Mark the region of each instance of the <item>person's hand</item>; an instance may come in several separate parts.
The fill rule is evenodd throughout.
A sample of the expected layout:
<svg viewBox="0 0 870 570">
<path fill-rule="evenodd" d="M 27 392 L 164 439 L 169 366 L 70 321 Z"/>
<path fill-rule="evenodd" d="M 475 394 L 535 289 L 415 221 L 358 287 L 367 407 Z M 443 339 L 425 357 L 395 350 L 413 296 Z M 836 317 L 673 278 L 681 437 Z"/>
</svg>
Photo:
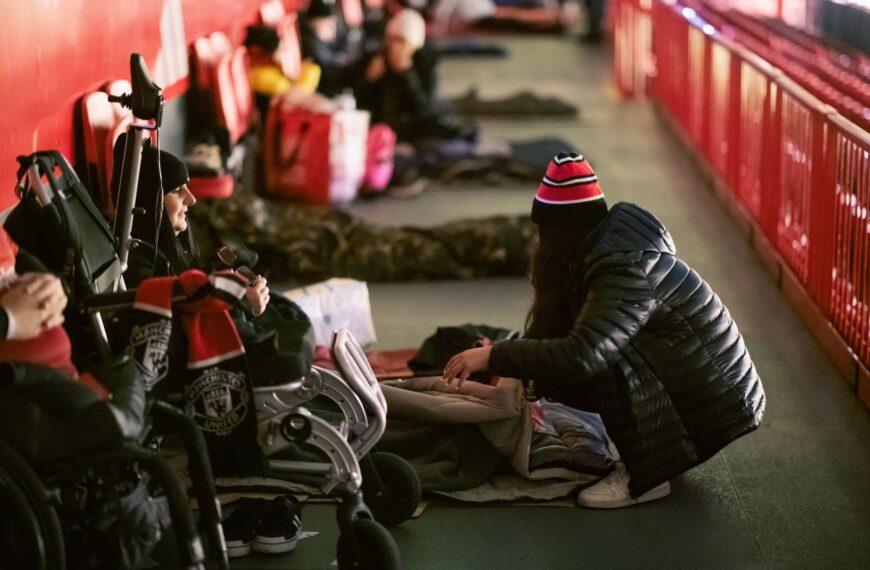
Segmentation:
<svg viewBox="0 0 870 570">
<path fill-rule="evenodd" d="M 11 316 L 14 323 L 13 335 L 8 339 L 13 340 L 26 340 L 36 337 L 43 331 L 62 324 L 64 320 L 63 313 L 67 303 L 67 298 L 60 280 L 56 276 L 45 273 L 28 273 L 19 277 L 8 290 L 0 296 L 0 303 Z"/>
<path fill-rule="evenodd" d="M 270 299 L 269 290 L 266 279 L 261 276 L 263 275 L 258 275 L 252 283 L 246 290 L 245 295 L 252 309 L 253 314 L 257 316 L 261 315 L 265 310 Z"/>
<path fill-rule="evenodd" d="M 380 79 L 386 73 L 386 65 L 383 56 L 378 55 L 371 60 L 367 66 L 365 73 L 365 79 L 369 82 L 374 82 Z"/>
<path fill-rule="evenodd" d="M 386 48 L 386 61 L 388 66 L 395 74 L 403 73 L 411 69 L 413 65 L 413 57 L 415 50 L 406 43 L 399 42 L 395 43 L 389 43 Z"/>
<path fill-rule="evenodd" d="M 443 380 L 449 385 L 453 380 L 457 380 L 457 389 L 473 373 L 487 370 L 489 363 L 492 346 L 475 348 L 464 351 L 452 357 L 445 367 L 443 375 Z"/>
</svg>

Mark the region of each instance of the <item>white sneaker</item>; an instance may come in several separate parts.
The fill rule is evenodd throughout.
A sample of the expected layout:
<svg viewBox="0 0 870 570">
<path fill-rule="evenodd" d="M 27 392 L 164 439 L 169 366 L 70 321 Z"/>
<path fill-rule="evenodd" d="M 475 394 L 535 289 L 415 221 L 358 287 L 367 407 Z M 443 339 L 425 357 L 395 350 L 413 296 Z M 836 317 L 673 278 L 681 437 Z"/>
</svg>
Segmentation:
<svg viewBox="0 0 870 570">
<path fill-rule="evenodd" d="M 669 482 L 664 482 L 636 498 L 631 495 L 628 487 L 630 476 L 622 462 L 618 462 L 615 470 L 597 483 L 583 490 L 578 494 L 577 503 L 583 507 L 606 509 L 619 508 L 652 501 L 667 496 L 671 491 Z"/>
</svg>

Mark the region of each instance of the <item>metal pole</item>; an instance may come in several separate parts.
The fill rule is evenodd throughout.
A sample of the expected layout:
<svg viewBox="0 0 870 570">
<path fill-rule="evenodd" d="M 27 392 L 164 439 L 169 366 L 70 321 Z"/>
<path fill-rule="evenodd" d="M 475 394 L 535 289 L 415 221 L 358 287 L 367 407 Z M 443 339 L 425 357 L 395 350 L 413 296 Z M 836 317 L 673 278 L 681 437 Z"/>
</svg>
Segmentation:
<svg viewBox="0 0 870 570">
<path fill-rule="evenodd" d="M 131 246 L 131 234 L 133 219 L 133 209 L 135 205 L 146 129 L 136 125 L 132 125 L 128 129 L 124 156 L 119 179 L 119 195 L 113 232 L 118 248 L 118 255 L 121 265 L 122 273 L 126 270 L 128 257 Z"/>
</svg>

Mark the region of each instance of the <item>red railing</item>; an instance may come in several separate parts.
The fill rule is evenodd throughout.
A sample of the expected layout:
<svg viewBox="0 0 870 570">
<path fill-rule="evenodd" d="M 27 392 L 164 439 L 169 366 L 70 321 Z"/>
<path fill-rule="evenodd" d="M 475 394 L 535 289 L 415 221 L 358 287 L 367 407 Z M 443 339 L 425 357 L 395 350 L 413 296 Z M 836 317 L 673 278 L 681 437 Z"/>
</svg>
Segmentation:
<svg viewBox="0 0 870 570">
<path fill-rule="evenodd" d="M 615 78 L 623 94 L 644 95 L 645 79 L 635 77 L 638 61 L 626 62 L 626 58 L 636 57 L 655 64 L 648 90 L 714 174 L 718 184 L 748 218 L 758 244 L 770 244 L 790 281 L 799 283 L 805 300 L 833 326 L 851 360 L 853 379 L 870 369 L 870 165 L 870 135 L 745 46 L 721 34 L 692 9 L 668 0 L 654 0 L 646 12 L 637 0 L 614 1 Z M 648 52 L 640 53 L 636 37 L 627 48 L 619 44 L 632 37 L 641 12 L 651 24 L 652 34 Z M 637 32 L 646 42 L 648 30 Z M 631 76 L 630 89 L 621 82 Z"/>
<path fill-rule="evenodd" d="M 613 3 L 610 8 L 615 34 L 623 34 L 615 44 L 614 58 L 617 61 L 615 79 L 618 89 L 625 95 L 631 96 L 640 95 L 646 92 L 651 62 L 650 57 L 651 25 L 649 12 L 652 0 L 626 0 Z"/>
<path fill-rule="evenodd" d="M 870 146 L 867 141 L 867 132 L 857 131 L 836 116 L 830 120 L 838 127 L 832 130 L 829 144 L 837 157 L 834 178 L 835 182 L 834 197 L 831 206 L 833 222 L 833 256 L 831 302 L 831 320 L 865 365 L 870 361 L 870 214 Z"/>
</svg>

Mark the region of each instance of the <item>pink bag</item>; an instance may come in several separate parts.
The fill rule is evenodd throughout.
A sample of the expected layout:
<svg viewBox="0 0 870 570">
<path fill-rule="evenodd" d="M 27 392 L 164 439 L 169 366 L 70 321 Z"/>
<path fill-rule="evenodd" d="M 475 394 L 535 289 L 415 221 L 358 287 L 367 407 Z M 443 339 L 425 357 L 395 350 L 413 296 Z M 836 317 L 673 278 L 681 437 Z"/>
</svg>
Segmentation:
<svg viewBox="0 0 870 570">
<path fill-rule="evenodd" d="M 380 123 L 371 126 L 368 134 L 365 172 L 362 183 L 362 191 L 367 192 L 380 192 L 386 188 L 393 174 L 394 162 L 394 155 L 396 144 L 396 133 L 385 124 Z"/>
</svg>

